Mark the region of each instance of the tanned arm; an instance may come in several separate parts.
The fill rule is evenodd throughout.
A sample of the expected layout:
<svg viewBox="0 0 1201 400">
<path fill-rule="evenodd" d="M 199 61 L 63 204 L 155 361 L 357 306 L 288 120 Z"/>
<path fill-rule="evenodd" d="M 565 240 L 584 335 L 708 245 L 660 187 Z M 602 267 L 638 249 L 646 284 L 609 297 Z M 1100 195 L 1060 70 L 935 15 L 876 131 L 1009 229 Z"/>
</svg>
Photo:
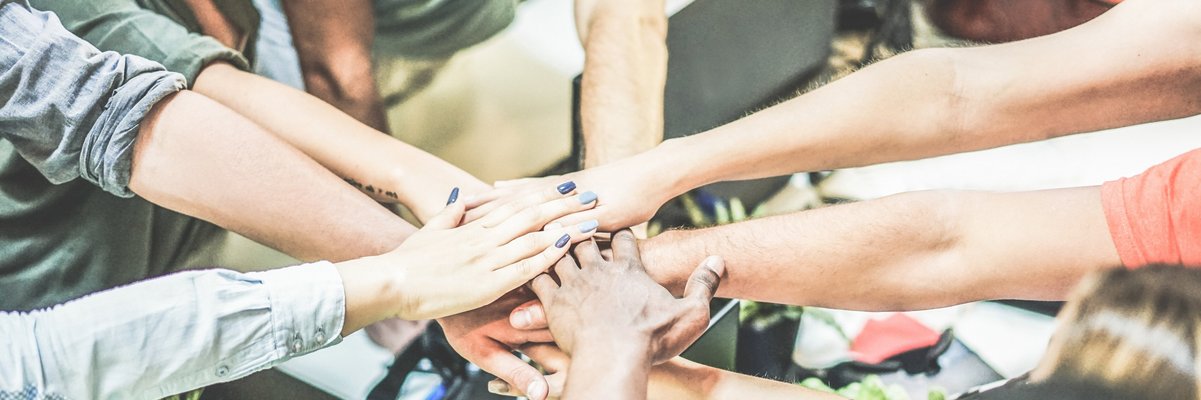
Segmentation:
<svg viewBox="0 0 1201 400">
<path fill-rule="evenodd" d="M 696 262 L 707 253 L 725 257 L 729 276 L 719 289 L 719 296 L 800 305 L 812 305 L 873 311 L 926 309 L 988 299 L 1062 300 L 1081 277 L 1094 270 L 1121 265 L 1109 234 L 1098 186 L 1017 193 L 958 192 L 954 191 L 918 192 L 694 231 L 670 231 L 642 243 L 643 255 L 650 275 L 679 294 Z"/>
<path fill-rule="evenodd" d="M 185 91 L 159 103 L 142 124 L 135 147 L 130 189 L 142 197 L 161 206 L 214 223 L 304 260 L 324 259 L 338 261 L 383 253 L 393 249 L 416 229 L 369 198 L 349 187 L 336 176 L 294 148 L 221 104 L 193 92 Z"/>
<path fill-rule="evenodd" d="M 380 201 L 397 202 L 408 206 L 423 222 L 440 210 L 452 188 L 459 187 L 465 195 L 482 191 L 488 187 L 473 176 L 436 157 L 373 129 L 312 96 L 275 82 L 237 69 L 225 63 L 215 63 L 202 70 L 193 89 L 232 109 L 281 138 L 356 187 Z"/>
<path fill-rule="evenodd" d="M 382 103 L 373 74 L 372 47 L 375 25 L 372 2 L 368 0 L 335 1 L 331 0 L 290 0 L 283 4 L 295 47 L 298 54 L 306 91 L 372 128 L 382 132 L 389 132 Z"/>
<path fill-rule="evenodd" d="M 576 25 L 586 56 L 581 88 L 581 120 L 585 149 L 584 165 L 588 167 L 604 164 L 648 150 L 660 142 L 663 135 L 663 101 L 667 61 L 666 37 L 667 23 L 664 0 L 625 0 L 621 1 L 577 0 L 575 10 Z"/>
</svg>

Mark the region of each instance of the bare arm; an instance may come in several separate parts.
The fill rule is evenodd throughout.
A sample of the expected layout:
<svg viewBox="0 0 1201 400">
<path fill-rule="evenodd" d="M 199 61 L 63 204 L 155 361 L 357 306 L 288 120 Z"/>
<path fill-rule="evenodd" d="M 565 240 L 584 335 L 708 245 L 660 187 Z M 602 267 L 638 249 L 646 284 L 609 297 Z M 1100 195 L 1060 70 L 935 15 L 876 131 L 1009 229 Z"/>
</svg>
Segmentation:
<svg viewBox="0 0 1201 400">
<path fill-rule="evenodd" d="M 729 276 L 719 289 L 719 296 L 804 305 L 814 305 L 863 310 L 907 310 L 931 308 L 987 299 L 1063 299 L 1074 284 L 1091 270 L 1121 265 L 1107 227 L 1097 186 L 1022 193 L 946 192 L 920 192 L 693 231 L 670 231 L 643 243 L 643 256 L 654 279 L 679 294 L 695 262 L 708 253 L 725 257 Z"/>
<path fill-rule="evenodd" d="M 371 52 L 375 25 L 372 2 L 368 0 L 335 1 L 327 0 L 293 0 L 284 2 L 283 6 L 292 35 L 294 45 L 298 54 L 306 91 L 374 129 L 384 132 L 389 132 L 382 103 L 375 82 Z"/>
<path fill-rule="evenodd" d="M 683 190 L 706 183 L 922 158 L 1186 116 L 1201 113 L 1201 39 L 1201 3 L 1185 0 L 1129 0 L 1083 26 L 1056 34 L 1013 43 L 972 48 L 918 50 L 878 63 L 815 91 L 707 133 L 682 139 L 659 154 L 676 160 Z M 730 143 L 740 143 L 736 152 L 729 149 Z"/>
<path fill-rule="evenodd" d="M 372 129 L 316 98 L 291 88 L 237 69 L 225 63 L 215 63 L 205 68 L 198 77 L 194 89 L 234 110 L 276 135 L 377 200 L 401 203 L 411 208 L 421 221 L 427 220 L 445 204 L 446 195 L 454 187 L 460 187 L 465 194 L 477 193 L 487 186 L 467 173 L 432 155 Z"/>
<path fill-rule="evenodd" d="M 394 248 L 416 229 L 372 200 L 349 187 L 334 175 L 303 154 L 233 111 L 201 95 L 185 91 L 159 103 L 142 124 L 135 147 L 130 188 L 143 198 L 167 208 L 208 221 L 305 260 L 327 259 L 336 261 L 383 253 Z"/>
<path fill-rule="evenodd" d="M 585 65 L 581 87 L 581 119 L 585 149 L 584 164 L 588 167 L 604 164 L 648 150 L 660 142 L 663 135 L 663 100 L 667 61 L 666 39 L 667 23 L 664 0 L 635 0 L 619 1 L 577 0 L 575 10 L 577 30 L 586 53 Z"/>
</svg>

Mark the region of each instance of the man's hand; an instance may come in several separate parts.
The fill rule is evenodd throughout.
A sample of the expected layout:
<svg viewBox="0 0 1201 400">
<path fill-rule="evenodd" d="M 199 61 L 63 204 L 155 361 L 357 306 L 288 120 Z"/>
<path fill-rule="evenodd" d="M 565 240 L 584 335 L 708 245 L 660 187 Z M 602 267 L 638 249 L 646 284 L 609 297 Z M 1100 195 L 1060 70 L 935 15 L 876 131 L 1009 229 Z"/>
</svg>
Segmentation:
<svg viewBox="0 0 1201 400">
<path fill-rule="evenodd" d="M 552 334 L 560 348 L 572 355 L 580 347 L 601 346 L 617 343 L 648 343 L 654 363 L 664 362 L 680 354 L 703 333 L 709 319 L 709 305 L 724 272 L 724 264 L 720 257 L 710 256 L 694 272 L 688 282 L 683 298 L 678 299 L 648 276 L 640 260 L 634 235 L 628 230 L 622 230 L 613 237 L 613 255 L 611 260 L 604 259 L 594 241 L 587 241 L 577 246 L 575 256 L 581 267 L 570 258 L 561 259 L 554 269 L 562 284 L 545 274 L 539 275 L 530 285 L 543 304 Z"/>
<path fill-rule="evenodd" d="M 547 343 L 553 341 L 550 332 L 546 328 L 527 330 L 515 329 L 508 323 L 508 317 L 513 308 L 535 297 L 528 289 L 522 287 L 503 296 L 497 301 L 482 308 L 444 318 L 438 320 L 445 332 L 449 342 L 458 353 L 484 370 L 497 376 L 509 387 L 517 388 L 532 400 L 542 400 L 546 398 L 549 391 L 547 382 L 539 371 L 514 355 L 511 350 L 527 343 Z"/>
</svg>

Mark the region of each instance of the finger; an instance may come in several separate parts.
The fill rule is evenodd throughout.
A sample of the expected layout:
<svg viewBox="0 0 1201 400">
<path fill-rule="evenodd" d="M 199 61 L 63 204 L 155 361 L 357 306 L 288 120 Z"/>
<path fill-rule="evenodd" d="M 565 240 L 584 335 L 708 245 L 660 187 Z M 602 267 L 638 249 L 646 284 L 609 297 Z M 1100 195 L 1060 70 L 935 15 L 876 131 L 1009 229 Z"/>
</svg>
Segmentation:
<svg viewBox="0 0 1201 400">
<path fill-rule="evenodd" d="M 637 240 L 631 229 L 621 229 L 612 236 L 610 245 L 613 251 L 613 258 L 620 259 L 624 257 L 630 257 L 638 259 L 638 251 Z"/>
<path fill-rule="evenodd" d="M 521 196 L 513 200 L 506 202 L 480 218 L 480 223 L 485 227 L 493 227 L 498 225 L 519 213 L 532 207 L 555 200 L 574 193 L 576 188 L 575 183 L 571 181 L 567 181 L 557 186 L 544 188 Z M 550 222 L 549 220 L 542 224 Z"/>
<path fill-rule="evenodd" d="M 549 391 L 547 383 L 543 377 L 536 369 L 515 356 L 495 342 L 491 342 L 486 355 L 477 364 L 480 368 L 496 376 L 513 388 L 522 388 L 519 390 L 532 400 L 545 400 Z"/>
<path fill-rule="evenodd" d="M 460 202 L 456 202 L 447 205 L 443 210 L 429 219 L 422 229 L 435 229 L 440 230 L 451 229 L 459 226 L 463 218 L 465 210 L 465 205 Z"/>
<path fill-rule="evenodd" d="M 555 273 L 563 283 L 567 283 L 577 278 L 578 278 L 580 270 L 575 260 L 571 257 L 564 257 L 555 265 Z"/>
<path fill-rule="evenodd" d="M 493 271 L 493 284 L 504 285 L 497 290 L 507 291 L 513 289 L 531 280 L 539 274 L 546 271 L 552 265 L 566 255 L 569 246 L 561 246 L 552 245 L 544 250 L 530 257 Z"/>
<path fill-rule="evenodd" d="M 534 278 L 530 285 L 532 290 L 535 294 L 543 303 L 550 304 L 553 302 L 552 298 L 554 293 L 559 287 L 549 275 L 543 273 Z M 525 321 L 524 325 L 529 325 L 533 322 L 528 314 L 523 316 Z M 513 327 L 525 328 L 525 326 L 519 326 L 514 322 Z M 518 309 L 515 309 L 513 315 L 517 315 Z"/>
<path fill-rule="evenodd" d="M 506 266 L 532 256 L 548 248 L 567 248 L 570 244 L 585 241 L 595 233 L 596 220 L 575 226 L 548 231 L 531 232 L 509 242 L 490 252 L 488 261 L 497 266 Z M 559 259 L 553 259 L 547 264 L 547 268 Z"/>
<path fill-rule="evenodd" d="M 583 242 L 576 246 L 574 253 L 581 267 L 589 267 L 593 265 L 598 265 L 604 262 L 604 260 L 600 253 L 599 247 L 594 240 L 589 240 Z"/>
<path fill-rule="evenodd" d="M 684 298 L 693 301 L 707 305 L 713 298 L 719 286 L 720 282 L 725 270 L 724 265 L 724 260 L 718 256 L 708 256 L 693 272 L 687 282 L 684 292 Z"/>
<path fill-rule="evenodd" d="M 520 178 L 516 179 L 495 181 L 493 186 L 499 188 L 515 186 L 533 183 L 546 178 L 536 177 L 529 177 L 525 178 Z"/>
<path fill-rule="evenodd" d="M 530 329 L 543 329 L 548 327 L 545 311 L 542 302 L 538 300 L 532 300 L 514 309 L 510 316 L 510 323 L 514 328 L 523 330 Z M 552 278 L 551 285 L 554 285 Z M 541 275 L 536 280 L 540 279 Z"/>
<path fill-rule="evenodd" d="M 553 221 L 566 215 L 587 210 L 595 206 L 596 202 L 596 194 L 589 191 L 578 195 L 565 198 L 561 198 L 525 208 L 516 214 L 503 221 L 498 222 L 494 225 L 483 225 L 487 227 L 495 227 L 496 234 L 500 239 L 509 238 L 499 243 L 505 243 L 513 238 L 529 232 L 540 230 L 549 225 L 553 225 Z M 597 221 L 591 220 L 574 225 L 582 225 L 590 222 L 589 230 L 594 230 L 598 225 Z M 490 216 L 481 221 L 489 220 Z M 571 226 L 560 224 L 558 226 Z"/>
<path fill-rule="evenodd" d="M 570 366 L 570 359 L 568 355 L 557 346 L 553 344 L 530 344 L 519 347 L 519 351 L 524 354 L 537 363 L 549 372 L 563 372 Z"/>
</svg>

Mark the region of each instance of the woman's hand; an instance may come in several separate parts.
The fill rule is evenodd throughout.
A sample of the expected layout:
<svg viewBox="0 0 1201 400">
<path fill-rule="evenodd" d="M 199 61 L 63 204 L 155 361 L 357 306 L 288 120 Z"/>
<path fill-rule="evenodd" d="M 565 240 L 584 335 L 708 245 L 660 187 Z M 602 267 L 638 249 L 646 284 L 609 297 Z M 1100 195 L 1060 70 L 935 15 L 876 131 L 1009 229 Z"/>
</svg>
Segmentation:
<svg viewBox="0 0 1201 400">
<path fill-rule="evenodd" d="M 458 227 L 464 213 L 464 204 L 453 202 L 395 250 L 379 256 L 358 260 L 379 267 L 375 278 L 385 282 L 391 303 L 392 316 L 408 319 L 432 319 L 460 313 L 487 305 L 544 271 L 565 255 L 570 244 L 591 237 L 597 225 L 595 221 L 586 221 L 575 225 L 543 230 L 544 226 L 555 219 L 592 208 L 595 204 L 595 195 L 589 192 L 575 196 L 573 191 L 560 192 L 553 187 L 507 203 L 476 221 Z"/>
<path fill-rule="evenodd" d="M 708 257 L 694 272 L 687 283 L 683 298 L 677 299 L 647 275 L 640 260 L 634 235 L 627 229 L 614 234 L 612 245 L 612 260 L 604 259 L 594 241 L 579 244 L 574 254 L 580 266 L 570 258 L 561 259 L 554 269 L 561 283 L 544 274 L 534 279 L 531 286 L 544 308 L 551 332 L 559 346 L 570 354 L 575 354 L 582 347 L 613 346 L 634 344 L 648 346 L 653 362 L 660 363 L 678 355 L 702 334 L 709 321 L 709 303 L 717 289 L 724 271 L 724 262 L 717 256 Z"/>
</svg>

